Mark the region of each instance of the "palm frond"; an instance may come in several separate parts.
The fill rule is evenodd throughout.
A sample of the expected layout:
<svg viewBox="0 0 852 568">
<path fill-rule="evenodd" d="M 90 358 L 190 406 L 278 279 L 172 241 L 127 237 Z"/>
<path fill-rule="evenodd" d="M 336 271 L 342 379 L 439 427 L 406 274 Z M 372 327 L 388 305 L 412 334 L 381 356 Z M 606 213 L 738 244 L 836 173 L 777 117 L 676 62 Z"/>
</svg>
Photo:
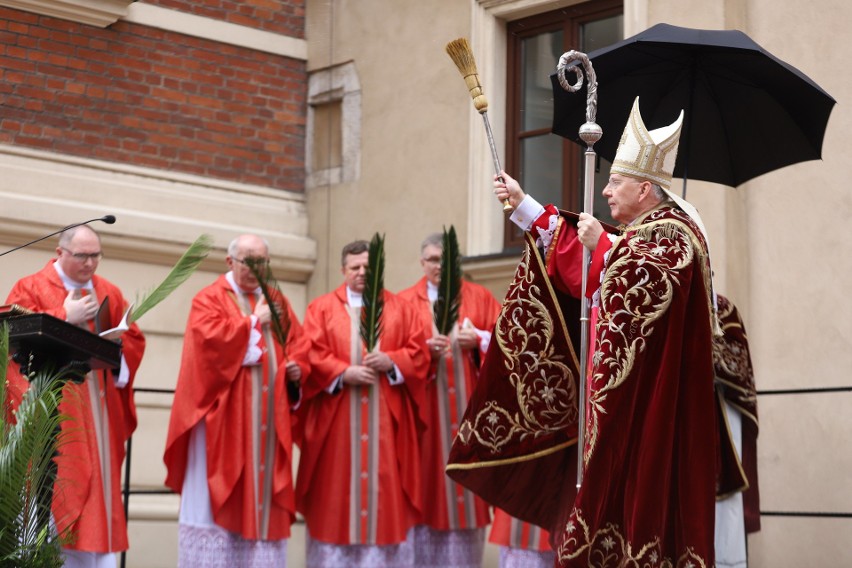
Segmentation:
<svg viewBox="0 0 852 568">
<path fill-rule="evenodd" d="M 55 528 L 50 522 L 51 498 L 56 471 L 53 459 L 60 444 L 60 425 L 65 418 L 58 411 L 63 384 L 50 369 L 43 369 L 29 378 L 30 385 L 16 411 L 14 423 L 7 422 L 7 405 L 5 389 L 6 364 L 8 360 L 8 331 L 5 325 L 0 330 L 0 365 L 2 376 L 3 411 L 0 415 L 0 503 L 0 566 L 33 567 L 57 567 L 63 565 L 59 546 L 67 539 L 67 535 L 57 535 Z"/>
<path fill-rule="evenodd" d="M 368 352 L 372 352 L 377 346 L 382 330 L 382 317 L 384 298 L 383 294 L 384 252 L 384 236 L 376 233 L 370 242 L 368 256 L 368 265 L 366 271 L 366 280 L 363 295 L 363 303 L 360 326 L 360 335 Z"/>
<path fill-rule="evenodd" d="M 212 247 L 212 236 L 203 233 L 190 245 L 163 281 L 151 292 L 135 303 L 135 306 L 128 318 L 128 325 L 133 323 L 162 301 L 191 276 L 201 263 L 208 255 Z"/>
<path fill-rule="evenodd" d="M 449 231 L 444 227 L 443 234 L 443 249 L 441 258 L 440 281 L 438 288 L 438 295 L 433 307 L 435 325 L 440 335 L 449 335 L 458 318 L 461 302 L 461 291 L 462 281 L 461 258 L 455 228 L 451 225 Z"/>
<path fill-rule="evenodd" d="M 276 291 L 280 297 L 284 297 L 271 271 L 267 259 L 258 257 L 246 257 L 244 261 L 249 270 L 258 282 L 265 300 L 271 311 L 271 324 L 274 337 L 282 348 L 286 347 L 287 339 L 291 323 L 288 312 L 284 306 L 279 306 L 272 294 L 272 290 Z"/>
</svg>

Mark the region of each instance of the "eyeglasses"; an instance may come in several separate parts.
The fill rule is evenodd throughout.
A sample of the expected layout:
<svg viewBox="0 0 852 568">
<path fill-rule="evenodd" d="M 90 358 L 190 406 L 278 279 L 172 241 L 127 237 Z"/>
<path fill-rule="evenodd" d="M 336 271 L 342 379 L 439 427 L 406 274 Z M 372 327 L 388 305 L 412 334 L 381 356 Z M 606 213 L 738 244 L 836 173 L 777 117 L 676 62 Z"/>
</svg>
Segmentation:
<svg viewBox="0 0 852 568">
<path fill-rule="evenodd" d="M 440 264 L 441 262 L 441 257 L 439 256 L 431 256 L 433 257 L 422 258 L 423 261 L 432 264 Z"/>
<path fill-rule="evenodd" d="M 87 260 L 98 261 L 103 258 L 103 252 L 101 251 L 94 253 L 74 253 L 63 247 L 59 247 L 64 251 L 68 253 L 73 259 L 79 262 L 84 262 Z"/>
<path fill-rule="evenodd" d="M 263 259 L 255 257 L 248 257 L 244 259 L 233 258 L 234 261 L 244 265 L 248 267 L 270 267 L 270 259 Z"/>
</svg>

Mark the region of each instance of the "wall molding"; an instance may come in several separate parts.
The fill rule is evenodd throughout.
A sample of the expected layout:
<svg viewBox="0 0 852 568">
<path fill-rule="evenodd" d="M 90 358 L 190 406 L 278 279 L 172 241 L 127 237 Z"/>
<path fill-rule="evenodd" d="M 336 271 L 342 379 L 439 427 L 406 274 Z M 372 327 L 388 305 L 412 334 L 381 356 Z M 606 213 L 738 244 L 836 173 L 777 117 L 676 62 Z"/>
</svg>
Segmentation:
<svg viewBox="0 0 852 568">
<path fill-rule="evenodd" d="M 308 85 L 308 104 L 306 150 L 306 168 L 307 174 L 306 185 L 307 189 L 357 181 L 360 177 L 361 147 L 361 88 L 356 66 L 352 61 L 342 64 L 309 72 Z M 341 167 L 325 168 L 317 168 L 313 163 L 314 158 L 313 154 L 315 126 L 315 106 L 332 101 L 341 101 L 341 125 L 342 163 Z"/>
<path fill-rule="evenodd" d="M 307 60 L 307 41 L 279 34 L 178 11 L 145 4 L 137 1 L 127 9 L 123 21 L 156 28 L 213 41 L 261 51 L 304 61 Z"/>
<path fill-rule="evenodd" d="M 16 147 L 0 145 L 0 199 L 5 204 L 0 216 L 0 242 L 5 250 L 52 232 L 70 224 L 113 214 L 118 218 L 114 225 L 95 224 L 111 257 L 142 263 L 169 265 L 202 233 L 210 234 L 214 241 L 214 250 L 202 268 L 220 270 L 229 241 L 241 233 L 255 233 L 269 240 L 272 265 L 279 281 L 306 282 L 313 271 L 317 254 L 315 241 L 308 237 L 308 218 L 304 194 L 238 183 Z M 52 251 L 56 239 L 47 239 L 33 248 Z"/>
<path fill-rule="evenodd" d="M 136 0 L 0 0 L 0 6 L 4 6 L 30 12 L 103 28 L 107 27 L 128 13 L 128 6 Z"/>
</svg>

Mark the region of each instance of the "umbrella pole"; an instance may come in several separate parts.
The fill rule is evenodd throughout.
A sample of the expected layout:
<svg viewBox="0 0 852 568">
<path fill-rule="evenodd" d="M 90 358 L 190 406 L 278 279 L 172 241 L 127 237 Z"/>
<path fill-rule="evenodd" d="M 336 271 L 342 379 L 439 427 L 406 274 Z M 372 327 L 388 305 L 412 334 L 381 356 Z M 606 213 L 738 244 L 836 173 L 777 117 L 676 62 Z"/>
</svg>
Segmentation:
<svg viewBox="0 0 852 568">
<path fill-rule="evenodd" d="M 587 145 L 584 156 L 585 162 L 583 211 L 591 215 L 593 210 L 595 152 L 592 146 L 602 137 L 602 128 L 595 122 L 597 106 L 597 84 L 595 72 L 586 54 L 572 50 L 563 54 L 560 58 L 557 68 L 557 76 L 561 86 L 568 92 L 574 92 L 580 89 L 583 83 L 583 69 L 588 77 L 587 86 L 586 122 L 579 128 L 579 136 Z M 578 393 L 578 449 L 576 485 L 579 491 L 583 480 L 585 449 L 586 398 L 589 342 L 589 317 L 590 307 L 586 292 L 587 288 L 588 272 L 591 256 L 589 249 L 583 247 L 582 285 L 581 292 L 579 378 Z M 568 82 L 566 74 L 569 70 L 576 75 L 577 81 L 573 85 Z"/>
</svg>

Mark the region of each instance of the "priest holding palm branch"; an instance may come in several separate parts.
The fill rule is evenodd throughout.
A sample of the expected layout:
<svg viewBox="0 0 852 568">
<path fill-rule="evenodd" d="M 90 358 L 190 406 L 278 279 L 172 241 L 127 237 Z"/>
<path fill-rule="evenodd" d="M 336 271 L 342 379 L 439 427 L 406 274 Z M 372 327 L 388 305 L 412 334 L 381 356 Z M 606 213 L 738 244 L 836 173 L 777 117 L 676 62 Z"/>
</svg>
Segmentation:
<svg viewBox="0 0 852 568">
<path fill-rule="evenodd" d="M 335 290 L 314 300 L 307 309 L 304 327 L 311 341 L 311 373 L 304 384 L 300 415 L 300 459 L 297 486 L 297 508 L 305 517 L 308 535 L 306 567 L 315 568 L 338 566 L 415 566 L 410 530 L 419 519 L 421 494 L 418 449 L 423 424 L 417 413 L 428 362 L 425 344 L 410 304 L 382 288 L 383 240 L 376 235 L 371 243 L 356 241 L 344 247 L 341 258 L 344 283 Z"/>
<path fill-rule="evenodd" d="M 413 286 L 401 292 L 400 296 L 413 303 L 431 356 L 431 368 L 427 378 L 423 412 L 427 425 L 421 452 L 423 484 L 423 517 L 416 531 L 417 566 L 456 568 L 481 566 L 484 547 L 485 527 L 490 521 L 488 505 L 481 499 L 448 478 L 444 472 L 450 447 L 458 429 L 471 392 L 479 376 L 479 363 L 489 344 L 493 327 L 501 306 L 486 288 L 462 279 L 458 246 L 454 227 L 447 232 L 430 234 L 421 245 L 420 261 L 424 276 Z"/>
</svg>

